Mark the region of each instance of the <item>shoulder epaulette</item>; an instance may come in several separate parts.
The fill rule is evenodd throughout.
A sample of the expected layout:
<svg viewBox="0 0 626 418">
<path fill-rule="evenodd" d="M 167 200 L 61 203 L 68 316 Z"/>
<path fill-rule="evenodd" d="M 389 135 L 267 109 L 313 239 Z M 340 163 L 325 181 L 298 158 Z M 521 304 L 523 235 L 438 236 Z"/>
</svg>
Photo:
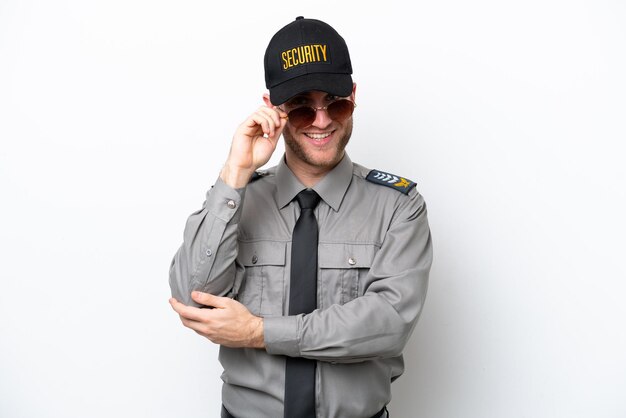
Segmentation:
<svg viewBox="0 0 626 418">
<path fill-rule="evenodd" d="M 371 182 L 389 187 L 394 189 L 405 194 L 409 194 L 410 190 L 416 187 L 416 183 L 412 181 L 402 177 L 392 174 L 384 172 L 377 170 L 371 170 L 366 177 L 366 181 L 367 180 Z"/>
</svg>

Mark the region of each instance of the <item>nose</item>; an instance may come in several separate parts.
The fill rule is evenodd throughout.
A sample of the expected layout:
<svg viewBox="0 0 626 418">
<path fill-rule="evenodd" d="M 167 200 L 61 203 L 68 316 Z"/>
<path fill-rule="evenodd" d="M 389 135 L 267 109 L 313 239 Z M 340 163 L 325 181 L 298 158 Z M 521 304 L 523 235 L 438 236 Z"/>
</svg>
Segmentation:
<svg viewBox="0 0 626 418">
<path fill-rule="evenodd" d="M 314 127 L 322 129 L 328 127 L 332 122 L 332 120 L 329 115 L 326 109 L 322 107 L 318 107 L 316 112 L 316 116 L 314 121 L 312 124 Z"/>
</svg>

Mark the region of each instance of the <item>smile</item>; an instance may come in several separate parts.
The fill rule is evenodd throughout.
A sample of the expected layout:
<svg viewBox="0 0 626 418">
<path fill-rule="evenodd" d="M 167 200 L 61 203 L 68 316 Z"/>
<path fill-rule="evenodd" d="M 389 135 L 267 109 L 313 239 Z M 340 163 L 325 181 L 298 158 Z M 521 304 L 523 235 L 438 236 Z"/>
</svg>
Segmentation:
<svg viewBox="0 0 626 418">
<path fill-rule="evenodd" d="M 307 137 L 319 142 L 329 137 L 333 132 L 326 132 L 322 133 L 304 133 Z"/>
</svg>

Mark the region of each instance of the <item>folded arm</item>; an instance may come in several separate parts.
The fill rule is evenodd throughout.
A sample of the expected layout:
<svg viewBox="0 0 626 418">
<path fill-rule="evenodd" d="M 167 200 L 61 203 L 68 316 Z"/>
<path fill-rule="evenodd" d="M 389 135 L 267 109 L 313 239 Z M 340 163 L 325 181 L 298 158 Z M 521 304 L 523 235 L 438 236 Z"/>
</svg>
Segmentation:
<svg viewBox="0 0 626 418">
<path fill-rule="evenodd" d="M 266 349 L 269 353 L 334 362 L 357 362 L 371 359 L 397 356 L 401 353 L 417 321 L 425 300 L 432 257 L 432 243 L 426 215 L 426 205 L 418 194 L 411 202 L 399 211 L 384 240 L 365 279 L 365 294 L 343 305 L 334 305 L 324 310 L 316 310 L 306 315 L 264 318 L 264 337 Z"/>
</svg>

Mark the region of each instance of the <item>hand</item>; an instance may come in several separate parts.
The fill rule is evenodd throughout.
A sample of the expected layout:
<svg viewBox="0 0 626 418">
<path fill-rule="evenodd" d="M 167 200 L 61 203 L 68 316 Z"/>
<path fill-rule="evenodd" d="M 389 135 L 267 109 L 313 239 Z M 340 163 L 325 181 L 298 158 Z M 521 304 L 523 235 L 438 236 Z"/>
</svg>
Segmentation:
<svg viewBox="0 0 626 418">
<path fill-rule="evenodd" d="M 287 122 L 287 115 L 277 107 L 271 107 L 264 105 L 246 119 L 237 129 L 233 138 L 228 159 L 220 175 L 223 181 L 232 187 L 239 188 L 246 185 L 254 171 L 268 162 L 275 149 L 281 134 Z"/>
<path fill-rule="evenodd" d="M 178 313 L 183 324 L 197 333 L 207 338 L 214 343 L 230 347 L 264 348 L 263 319 L 252 315 L 244 305 L 230 298 L 215 296 L 211 294 L 194 291 L 191 298 L 200 304 L 212 307 L 214 309 L 207 309 L 191 307 L 179 302 L 174 298 L 170 298 L 169 302 L 174 310 Z"/>
</svg>

